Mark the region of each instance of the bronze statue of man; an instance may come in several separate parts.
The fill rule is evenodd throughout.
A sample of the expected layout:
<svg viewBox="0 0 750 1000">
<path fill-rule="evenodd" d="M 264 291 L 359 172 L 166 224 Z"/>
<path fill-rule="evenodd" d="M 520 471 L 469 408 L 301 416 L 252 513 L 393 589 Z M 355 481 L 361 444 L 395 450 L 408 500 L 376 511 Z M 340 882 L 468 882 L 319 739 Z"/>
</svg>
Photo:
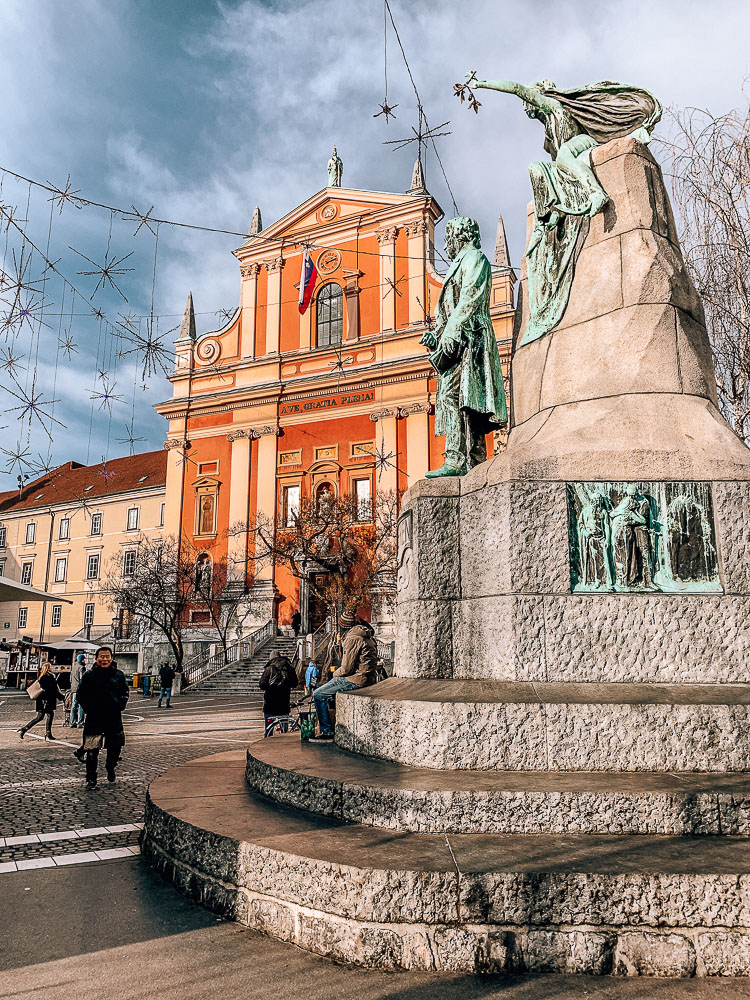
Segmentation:
<svg viewBox="0 0 750 1000">
<path fill-rule="evenodd" d="M 507 425 L 507 410 L 500 359 L 490 315 L 491 267 L 481 248 L 478 222 L 472 218 L 458 217 L 446 223 L 446 252 L 452 263 L 445 277 L 435 312 L 436 329 L 425 333 L 420 342 L 431 350 L 430 361 L 438 374 L 435 423 L 435 433 L 446 437 L 445 460 L 441 468 L 425 473 L 430 478 L 461 475 L 487 459 L 485 434 Z"/>
</svg>

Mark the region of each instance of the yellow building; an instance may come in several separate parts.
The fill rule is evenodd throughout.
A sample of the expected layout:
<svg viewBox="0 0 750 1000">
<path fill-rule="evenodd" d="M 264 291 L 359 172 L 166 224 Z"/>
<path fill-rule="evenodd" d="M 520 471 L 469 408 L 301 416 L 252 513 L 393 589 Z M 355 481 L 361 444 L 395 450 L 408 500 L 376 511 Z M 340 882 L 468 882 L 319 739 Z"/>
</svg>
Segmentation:
<svg viewBox="0 0 750 1000">
<path fill-rule="evenodd" d="M 114 556 L 121 562 L 123 575 L 133 571 L 139 542 L 143 536 L 160 536 L 164 528 L 166 453 L 162 450 L 109 461 L 88 467 L 71 461 L 17 490 L 0 495 L 0 575 L 58 595 L 69 603 L 0 602 L 0 639 L 11 645 L 24 636 L 32 638 L 34 645 L 59 641 L 75 636 L 98 635 L 111 630 L 113 614 L 105 596 L 98 591 Z"/>
</svg>

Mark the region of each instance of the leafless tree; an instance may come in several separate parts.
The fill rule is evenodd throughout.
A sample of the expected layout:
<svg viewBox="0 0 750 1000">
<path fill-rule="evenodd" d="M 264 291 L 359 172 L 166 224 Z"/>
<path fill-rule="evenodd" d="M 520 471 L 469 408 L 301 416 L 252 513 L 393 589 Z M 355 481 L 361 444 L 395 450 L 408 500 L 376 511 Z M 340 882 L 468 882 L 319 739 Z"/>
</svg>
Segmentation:
<svg viewBox="0 0 750 1000">
<path fill-rule="evenodd" d="M 740 438 L 750 441 L 750 106 L 717 117 L 705 110 L 690 108 L 668 113 L 669 138 L 658 141 L 668 158 L 666 174 L 670 178 L 674 202 L 679 216 L 685 259 L 697 289 L 703 299 L 716 372 L 721 410 Z"/>
<path fill-rule="evenodd" d="M 353 494 L 327 495 L 318 498 L 302 497 L 297 508 L 286 512 L 286 524 L 276 524 L 260 515 L 245 528 L 255 551 L 256 568 L 271 561 L 284 566 L 297 578 L 306 580 L 312 591 L 334 614 L 344 609 L 356 610 L 363 602 L 372 603 L 373 599 L 392 601 L 397 564 L 396 555 L 396 532 L 400 495 L 392 491 L 383 491 L 373 500 L 364 502 Z M 318 576 L 325 580 L 324 587 L 317 584 Z"/>
<path fill-rule="evenodd" d="M 250 611 L 247 601 L 247 591 L 244 566 L 234 566 L 227 556 L 213 558 L 211 549 L 199 550 L 184 546 L 186 557 L 191 560 L 194 567 L 195 606 L 205 612 L 222 648 L 225 662 L 228 662 L 228 652 L 233 633 L 239 635 L 242 631 L 243 623 Z M 209 557 L 204 563 L 200 560 L 205 556 Z"/>
<path fill-rule="evenodd" d="M 181 551 L 173 535 L 161 540 L 154 540 L 141 535 L 135 566 L 125 576 L 121 556 L 116 555 L 110 560 L 100 590 L 108 598 L 111 609 L 117 613 L 125 611 L 150 632 L 163 634 L 175 657 L 177 669 L 181 669 L 184 656 L 183 633 L 189 609 L 196 601 L 194 565 Z"/>
</svg>

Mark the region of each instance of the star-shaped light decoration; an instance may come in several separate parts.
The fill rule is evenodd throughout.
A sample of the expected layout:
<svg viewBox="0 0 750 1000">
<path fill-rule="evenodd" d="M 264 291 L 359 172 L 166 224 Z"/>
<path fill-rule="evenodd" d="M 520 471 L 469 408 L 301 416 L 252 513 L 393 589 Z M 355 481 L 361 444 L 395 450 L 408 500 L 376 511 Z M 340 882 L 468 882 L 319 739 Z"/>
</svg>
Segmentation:
<svg viewBox="0 0 750 1000">
<path fill-rule="evenodd" d="M 163 344 L 164 339 L 177 330 L 177 325 L 161 334 L 155 332 L 155 322 L 153 318 L 148 318 L 146 322 L 146 334 L 144 335 L 136 331 L 131 332 L 126 338 L 133 346 L 128 350 L 123 350 L 120 356 L 125 357 L 130 354 L 135 354 L 140 357 L 142 365 L 142 380 L 145 384 L 147 379 L 158 373 L 167 375 L 174 362 L 174 353 Z"/>
<path fill-rule="evenodd" d="M 221 308 L 217 310 L 216 314 L 222 322 L 224 324 L 228 323 L 234 316 L 237 311 L 237 307 L 232 308 Z"/>
<path fill-rule="evenodd" d="M 337 392 L 340 390 L 341 378 L 344 373 L 345 367 L 354 364 L 354 355 L 350 354 L 344 357 L 340 347 L 335 347 L 336 355 L 336 359 L 327 363 L 337 374 Z"/>
<path fill-rule="evenodd" d="M 119 313 L 121 321 L 119 324 L 127 333 L 132 333 L 137 330 L 139 323 L 139 317 L 135 314 L 131 312 L 125 314 Z"/>
<path fill-rule="evenodd" d="M 100 307 L 96 307 L 98 308 L 91 310 L 95 318 L 101 321 L 106 321 L 106 315 Z"/>
<path fill-rule="evenodd" d="M 5 230 L 6 235 L 12 225 L 18 232 L 22 232 L 19 223 L 29 222 L 27 218 L 18 218 L 15 213 L 18 211 L 18 206 L 0 205 L 0 212 L 6 220 Z"/>
<path fill-rule="evenodd" d="M 24 469 L 30 469 L 31 467 L 28 457 L 30 453 L 30 449 L 24 446 L 22 442 L 18 441 L 15 447 L 10 449 L 0 448 L 0 452 L 7 456 L 6 471 L 11 472 L 18 467 L 19 473 L 23 473 Z"/>
<path fill-rule="evenodd" d="M 378 106 L 382 109 L 373 115 L 374 118 L 384 115 L 387 124 L 391 117 L 395 119 L 397 117 L 394 112 L 399 105 L 397 104 L 392 106 L 388 105 L 387 96 L 384 101 Z"/>
<path fill-rule="evenodd" d="M 73 353 L 78 353 L 77 346 L 73 340 L 72 334 L 71 336 L 67 331 L 63 338 L 58 338 L 58 343 L 63 354 L 71 361 Z"/>
<path fill-rule="evenodd" d="M 386 287 L 383 293 L 383 300 L 393 291 L 398 297 L 402 297 L 403 293 L 398 287 L 399 284 L 407 280 L 407 276 L 405 275 L 394 280 L 388 276 L 385 277 L 385 281 Z"/>
<path fill-rule="evenodd" d="M 61 216 L 64 205 L 69 204 L 80 210 L 83 206 L 82 200 L 76 197 L 80 193 L 80 189 L 72 189 L 70 174 L 69 173 L 65 186 L 61 189 L 48 182 L 49 186 L 56 192 L 47 200 L 59 207 L 59 213 Z"/>
<path fill-rule="evenodd" d="M 395 151 L 399 150 L 413 142 L 417 142 L 420 153 L 422 148 L 428 142 L 442 136 L 453 134 L 449 131 L 437 131 L 450 123 L 449 120 L 438 125 L 433 128 L 428 128 L 420 109 L 419 123 L 417 130 L 412 126 L 413 136 L 396 140 L 390 140 L 383 143 L 393 145 Z"/>
<path fill-rule="evenodd" d="M 117 474 L 107 468 L 105 456 L 102 456 L 101 468 L 98 474 L 104 478 L 106 484 L 108 484 L 110 479 L 114 478 Z"/>
<path fill-rule="evenodd" d="M 29 467 L 35 475 L 43 476 L 48 475 L 53 472 L 56 467 L 53 463 L 50 451 L 45 458 L 40 451 L 37 456 L 29 465 Z"/>
<path fill-rule="evenodd" d="M 102 410 L 106 408 L 110 414 L 113 402 L 121 401 L 123 397 L 115 393 L 116 382 L 110 384 L 104 377 L 101 391 L 97 391 L 96 389 L 90 390 L 90 399 L 99 403 L 98 409 Z"/>
<path fill-rule="evenodd" d="M 2 283 L 3 298 L 11 307 L 12 311 L 23 297 L 40 293 L 40 279 L 32 279 L 29 274 L 32 258 L 32 254 L 24 244 L 17 255 L 14 247 L 12 251 L 12 265 L 10 270 L 3 274 Z"/>
<path fill-rule="evenodd" d="M 394 468 L 398 474 L 399 470 L 397 465 L 392 460 L 397 458 L 397 453 L 393 451 L 386 452 L 384 436 L 384 432 L 382 432 L 380 446 L 375 448 L 374 459 L 375 468 L 378 473 L 378 482 L 380 482 L 383 473 L 387 467 Z"/>
<path fill-rule="evenodd" d="M 22 371 L 26 370 L 25 366 L 20 366 L 20 361 L 23 360 L 23 355 L 14 355 L 12 346 L 7 348 L 0 348 L 0 368 L 4 369 L 14 380 L 16 376 L 16 369 Z"/>
<path fill-rule="evenodd" d="M 59 264 L 62 258 L 58 258 L 54 261 L 47 260 L 44 268 L 42 271 L 42 278 L 46 275 L 48 271 L 52 271 L 58 274 L 56 265 Z"/>
<path fill-rule="evenodd" d="M 109 247 L 105 252 L 104 261 L 101 265 L 71 246 L 68 248 L 93 265 L 94 270 L 85 270 L 76 272 L 80 275 L 89 276 L 98 276 L 98 281 L 89 299 L 93 299 L 95 295 L 100 289 L 104 290 L 108 284 L 121 295 L 124 301 L 129 301 L 114 279 L 126 273 L 134 271 L 134 267 L 124 268 L 119 266 L 132 255 L 134 251 L 117 258 L 110 254 Z"/>
<path fill-rule="evenodd" d="M 134 430 L 133 419 L 130 423 L 125 425 L 125 430 L 126 434 L 123 438 L 116 439 L 117 443 L 122 444 L 128 444 L 130 450 L 130 454 L 134 455 L 134 444 L 136 443 L 145 441 L 146 438 L 135 436 Z"/>
<path fill-rule="evenodd" d="M 131 203 L 131 207 L 134 215 L 139 221 L 136 229 L 133 234 L 135 237 L 144 225 L 155 237 L 156 233 L 151 227 L 151 221 L 150 216 L 154 208 L 153 204 L 151 207 L 144 215 Z"/>
<path fill-rule="evenodd" d="M 5 391 L 19 401 L 19 405 L 5 409 L 6 413 L 18 412 L 18 421 L 28 420 L 30 432 L 33 419 L 36 419 L 51 441 L 52 437 L 51 429 L 53 424 L 65 427 L 63 423 L 47 411 L 61 400 L 57 399 L 45 400 L 42 393 L 36 390 L 36 378 L 33 379 L 30 389 L 23 389 L 14 378 L 13 383 L 18 392 L 5 386 Z"/>
<path fill-rule="evenodd" d="M 19 335 L 26 326 L 33 334 L 36 323 L 51 329 L 51 325 L 43 320 L 44 310 L 49 304 L 48 298 L 40 294 L 36 296 L 31 295 L 26 297 L 19 298 L 4 317 L 2 323 L 6 331 L 12 329 Z"/>
</svg>

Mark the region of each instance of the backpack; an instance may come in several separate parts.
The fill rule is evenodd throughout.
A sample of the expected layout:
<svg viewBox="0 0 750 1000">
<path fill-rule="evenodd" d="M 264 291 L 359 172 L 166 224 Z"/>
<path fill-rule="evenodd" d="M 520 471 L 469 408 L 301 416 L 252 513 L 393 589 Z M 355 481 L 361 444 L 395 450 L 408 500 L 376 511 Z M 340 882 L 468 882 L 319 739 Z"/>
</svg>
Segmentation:
<svg viewBox="0 0 750 1000">
<path fill-rule="evenodd" d="M 288 683 L 287 672 L 284 664 L 277 661 L 271 668 L 267 683 L 269 688 L 283 687 Z"/>
</svg>

